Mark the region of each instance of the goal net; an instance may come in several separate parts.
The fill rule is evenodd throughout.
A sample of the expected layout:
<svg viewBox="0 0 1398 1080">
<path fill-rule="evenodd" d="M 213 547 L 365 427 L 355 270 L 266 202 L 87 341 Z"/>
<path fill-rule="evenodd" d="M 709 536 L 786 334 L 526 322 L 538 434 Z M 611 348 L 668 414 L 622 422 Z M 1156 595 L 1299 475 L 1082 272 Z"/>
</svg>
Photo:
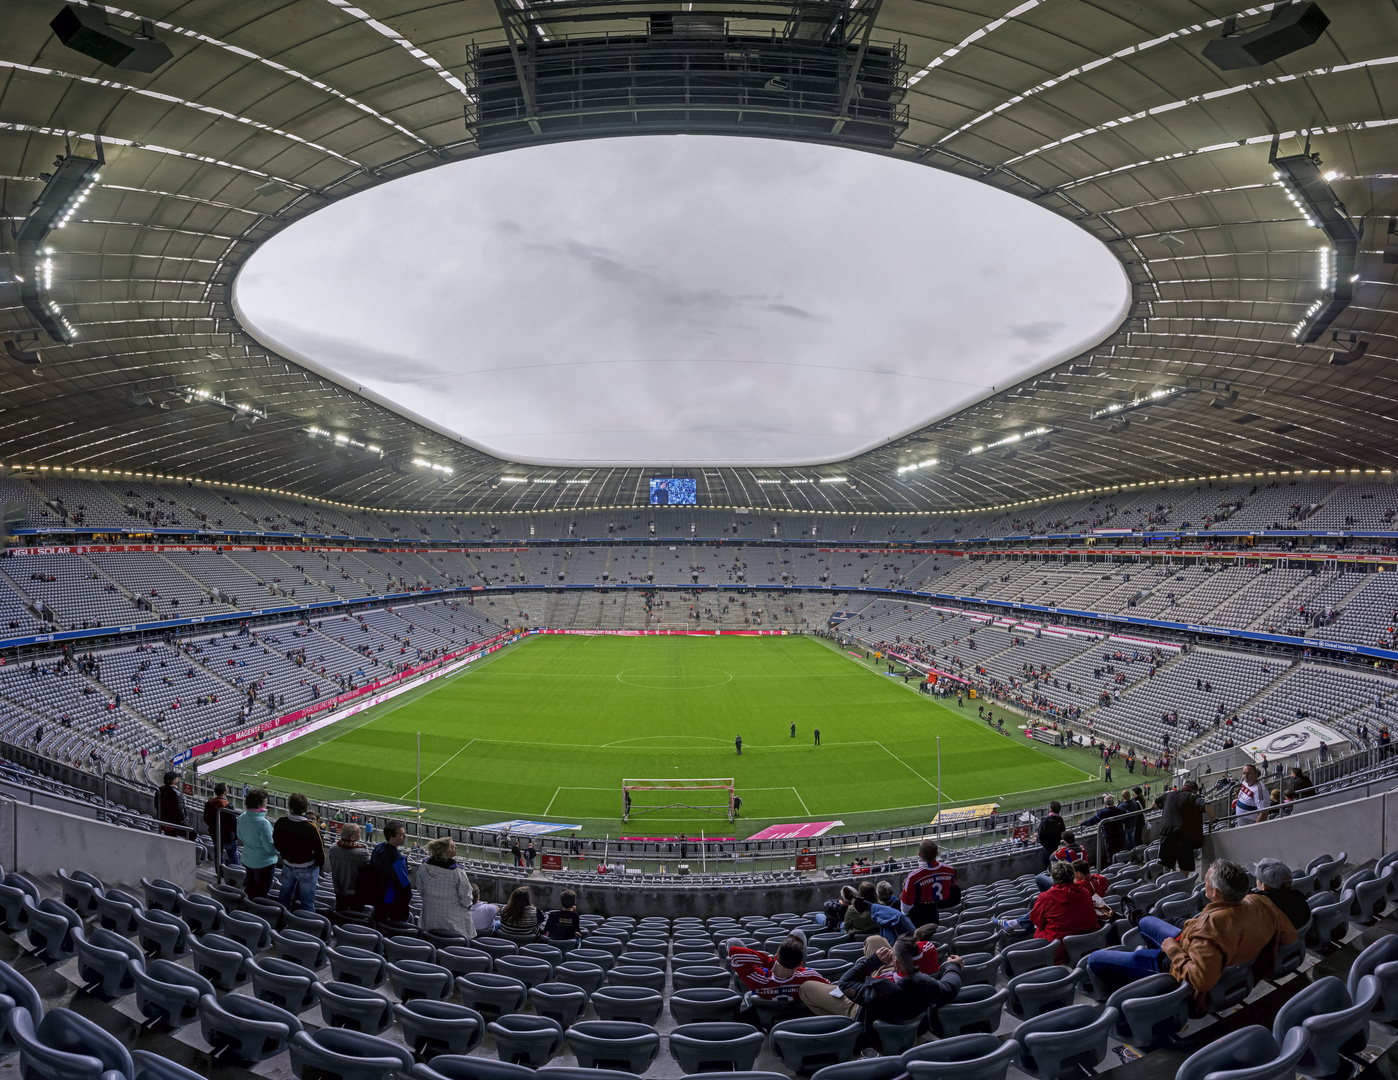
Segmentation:
<svg viewBox="0 0 1398 1080">
<path fill-rule="evenodd" d="M 623 822 L 628 821 L 633 814 L 638 815 L 664 810 L 684 809 L 710 813 L 733 821 L 734 778 L 680 779 L 654 779 L 634 778 L 623 780 Z"/>
</svg>

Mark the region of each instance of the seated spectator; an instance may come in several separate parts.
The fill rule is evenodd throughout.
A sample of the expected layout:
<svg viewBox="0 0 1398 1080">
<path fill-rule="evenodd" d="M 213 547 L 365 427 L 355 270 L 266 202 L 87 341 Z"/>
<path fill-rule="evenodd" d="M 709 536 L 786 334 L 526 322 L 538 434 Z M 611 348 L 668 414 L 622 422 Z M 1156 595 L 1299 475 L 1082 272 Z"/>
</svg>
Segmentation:
<svg viewBox="0 0 1398 1080">
<path fill-rule="evenodd" d="M 1104 876 L 1094 873 L 1090 864 L 1085 860 L 1076 860 L 1071 864 L 1074 874 L 1075 883 L 1081 886 L 1085 886 L 1091 895 L 1100 898 L 1105 897 L 1109 889 L 1110 883 Z"/>
<path fill-rule="evenodd" d="M 1221 858 L 1210 865 L 1205 874 L 1205 894 L 1208 902 L 1203 911 L 1180 928 L 1152 916 L 1143 917 L 1138 928 L 1150 946 L 1130 952 L 1098 950 L 1089 955 L 1087 966 L 1094 979 L 1110 991 L 1150 974 L 1167 970 L 1176 980 L 1187 982 L 1194 988 L 1194 1011 L 1202 1016 L 1208 992 L 1216 985 L 1226 967 L 1261 960 L 1266 969 L 1278 946 L 1294 943 L 1297 935 L 1289 920 L 1268 898 L 1248 893 L 1248 874 L 1239 864 Z"/>
<path fill-rule="evenodd" d="M 1054 853 L 1051 861 L 1058 861 L 1072 863 L 1080 860 L 1090 862 L 1086 850 L 1077 840 L 1075 833 L 1070 830 L 1063 833 L 1063 845 Z M 1036 876 L 1035 881 L 1041 893 L 1053 886 L 1053 881 L 1047 870 Z"/>
<path fill-rule="evenodd" d="M 1306 897 L 1292 887 L 1293 871 L 1283 862 L 1277 859 L 1265 858 L 1256 863 L 1255 872 L 1257 886 L 1250 895 L 1263 895 L 1287 916 L 1293 928 L 1298 930 L 1310 920 L 1311 912 Z"/>
<path fill-rule="evenodd" d="M 877 902 L 877 893 L 873 882 L 865 881 L 860 884 L 855 898 L 848 909 L 841 929 L 852 937 L 862 939 L 875 932 L 877 925 L 871 910 L 873 904 Z"/>
<path fill-rule="evenodd" d="M 420 924 L 424 930 L 443 930 L 471 939 L 476 936 L 475 926 L 469 914 L 474 899 L 471 883 L 463 866 L 455 860 L 456 847 L 452 839 L 443 836 L 428 843 L 428 859 L 417 866 L 413 873 L 413 881 L 422 901 Z"/>
<path fill-rule="evenodd" d="M 1029 927 L 1033 928 L 1035 938 L 1048 941 L 1061 941 L 1066 935 L 1096 932 L 1099 924 L 1091 894 L 1074 883 L 1074 872 L 1072 866 L 1065 862 L 1057 861 L 1050 864 L 1051 887 L 1040 894 L 1029 914 L 1022 919 L 995 919 L 997 925 L 1007 930 L 1020 930 Z M 1065 948 L 1061 945 L 1055 954 L 1054 963 L 1064 963 L 1067 955 Z"/>
<path fill-rule="evenodd" d="M 923 974 L 934 975 L 940 970 L 938 950 L 933 937 L 938 928 L 938 924 L 925 924 L 915 929 L 914 936 L 920 954 L 918 968 Z"/>
<path fill-rule="evenodd" d="M 910 919 L 898 907 L 893 905 L 894 892 L 892 884 L 886 881 L 877 883 L 876 892 L 877 902 L 871 906 L 870 912 L 875 922 L 875 932 L 881 936 L 891 945 L 896 938 L 903 934 L 912 934 L 915 929 Z"/>
<path fill-rule="evenodd" d="M 361 897 L 361 876 L 370 859 L 370 852 L 366 845 L 360 842 L 361 830 L 357 824 L 347 823 L 342 826 L 338 840 L 329 850 L 328 857 L 335 894 L 335 911 L 358 910 L 364 905 Z"/>
<path fill-rule="evenodd" d="M 407 839 L 404 823 L 395 819 L 385 823 L 382 832 L 384 839 L 372 852 L 369 865 L 361 880 L 361 887 L 367 890 L 366 897 L 374 906 L 374 919 L 380 923 L 409 921 L 412 888 L 406 860 L 401 850 Z"/>
<path fill-rule="evenodd" d="M 857 893 L 853 886 L 846 885 L 841 888 L 839 897 L 826 901 L 823 906 L 824 924 L 827 929 L 842 928 L 846 916 L 850 907 L 857 897 Z"/>
<path fill-rule="evenodd" d="M 481 901 L 479 887 L 473 883 L 472 888 L 473 903 L 471 909 L 471 917 L 479 935 L 493 933 L 499 928 L 498 909 L 497 905 Z"/>
<path fill-rule="evenodd" d="M 891 946 L 880 945 L 872 955 L 865 955 L 834 985 L 812 982 L 803 983 L 800 989 L 800 999 L 814 1014 L 843 1015 L 862 1022 L 866 1033 L 872 1033 L 874 1021 L 902 1023 L 921 1017 L 930 1009 L 954 1001 L 961 988 L 962 957 L 954 955 L 947 958 L 938 978 L 918 971 L 920 954 L 912 935 L 902 935 Z"/>
<path fill-rule="evenodd" d="M 746 947 L 736 937 L 727 941 L 728 955 L 733 971 L 746 990 L 755 998 L 769 1002 L 794 1003 L 800 999 L 801 986 L 809 981 L 829 984 L 825 977 L 805 966 L 806 938 L 802 931 L 793 929 L 779 945 L 774 955 Z"/>
<path fill-rule="evenodd" d="M 1291 767 L 1291 779 L 1290 788 L 1297 800 L 1313 796 L 1315 792 L 1314 783 L 1299 765 Z"/>
<path fill-rule="evenodd" d="M 577 893 L 572 890 L 564 890 L 560 897 L 561 908 L 549 913 L 543 925 L 543 937 L 552 940 L 580 940 L 582 935 L 580 917 L 577 907 Z"/>
<path fill-rule="evenodd" d="M 500 914 L 499 935 L 518 941 L 532 941 L 537 940 L 543 916 L 532 903 L 528 888 L 522 886 L 515 889 Z"/>
<path fill-rule="evenodd" d="M 939 861 L 939 847 L 935 840 L 923 839 L 919 846 L 919 866 L 908 874 L 904 882 L 899 899 L 902 912 L 916 925 L 935 924 L 939 921 L 939 906 L 954 904 L 959 897 L 959 888 L 956 883 L 956 872 L 954 868 Z"/>
</svg>

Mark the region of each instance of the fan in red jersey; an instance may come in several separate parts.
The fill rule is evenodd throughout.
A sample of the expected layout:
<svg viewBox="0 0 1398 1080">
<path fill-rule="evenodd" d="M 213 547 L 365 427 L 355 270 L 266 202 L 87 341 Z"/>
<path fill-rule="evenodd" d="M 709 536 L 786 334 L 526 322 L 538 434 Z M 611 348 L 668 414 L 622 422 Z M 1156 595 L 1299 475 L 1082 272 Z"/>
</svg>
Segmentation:
<svg viewBox="0 0 1398 1080">
<path fill-rule="evenodd" d="M 734 972 L 747 991 L 755 997 L 765 1001 L 791 1003 L 799 1001 L 800 984 L 810 981 L 825 983 L 829 981 L 817 972 L 804 966 L 806 939 L 804 933 L 793 929 L 778 947 L 775 956 L 744 946 L 734 939 L 728 941 L 729 958 Z"/>
</svg>

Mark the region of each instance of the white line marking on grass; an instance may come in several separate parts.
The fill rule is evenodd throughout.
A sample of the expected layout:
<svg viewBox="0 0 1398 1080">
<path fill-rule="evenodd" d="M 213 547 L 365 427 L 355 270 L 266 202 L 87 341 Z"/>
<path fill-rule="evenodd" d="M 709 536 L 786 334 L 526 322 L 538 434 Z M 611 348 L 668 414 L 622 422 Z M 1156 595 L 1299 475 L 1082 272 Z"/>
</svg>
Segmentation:
<svg viewBox="0 0 1398 1080">
<path fill-rule="evenodd" d="M 556 788 L 554 795 L 545 809 L 542 816 L 547 818 L 553 804 L 562 788 Z"/>
<path fill-rule="evenodd" d="M 438 772 L 463 752 L 478 739 L 473 738 L 465 744 L 455 753 L 425 777 L 423 779 L 423 783 L 431 779 Z M 405 798 L 415 790 L 420 789 L 420 784 L 416 784 L 411 788 L 400 798 Z"/>
<path fill-rule="evenodd" d="M 876 742 L 877 745 L 926 784 L 944 795 L 939 787 L 924 777 L 880 742 Z"/>
<path fill-rule="evenodd" d="M 789 789 L 796 795 L 803 808 L 803 811 L 807 817 L 812 816 L 804 801 L 797 790 L 794 786 Z"/>
</svg>

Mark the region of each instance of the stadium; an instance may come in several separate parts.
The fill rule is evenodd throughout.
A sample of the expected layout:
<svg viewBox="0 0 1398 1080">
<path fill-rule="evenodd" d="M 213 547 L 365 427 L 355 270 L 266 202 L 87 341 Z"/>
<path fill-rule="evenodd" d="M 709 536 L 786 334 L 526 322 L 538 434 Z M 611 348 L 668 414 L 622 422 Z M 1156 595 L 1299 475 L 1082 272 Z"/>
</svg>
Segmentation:
<svg viewBox="0 0 1398 1080">
<path fill-rule="evenodd" d="M 0 183 L 8 225 L 0 300 L 0 1069 L 33 1080 L 618 1080 L 722 1072 L 744 1080 L 1074 1080 L 1105 1071 L 1122 1080 L 1378 1080 L 1398 1068 L 1398 713 L 1398 391 L 1386 372 L 1398 342 L 1398 5 L 1391 0 L 911 3 L 879 0 L 266 0 L 237 4 L 0 0 Z"/>
</svg>

